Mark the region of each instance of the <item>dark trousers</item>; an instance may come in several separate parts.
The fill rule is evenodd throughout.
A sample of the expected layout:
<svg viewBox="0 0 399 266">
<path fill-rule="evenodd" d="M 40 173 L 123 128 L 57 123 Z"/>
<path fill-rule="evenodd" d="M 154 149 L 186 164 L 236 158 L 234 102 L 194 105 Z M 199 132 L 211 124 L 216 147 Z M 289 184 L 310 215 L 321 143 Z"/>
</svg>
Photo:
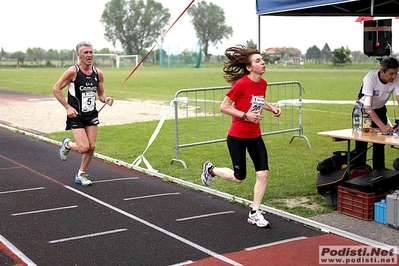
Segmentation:
<svg viewBox="0 0 399 266">
<path fill-rule="evenodd" d="M 385 146 L 384 144 L 380 144 L 374 143 L 373 146 L 372 160 L 373 164 L 373 169 L 377 169 L 384 168 L 385 166 Z M 368 142 L 356 141 L 355 144 L 355 149 L 358 156 L 356 160 L 356 164 L 359 165 L 364 165 L 366 164 L 367 156 L 367 150 Z M 388 120 L 386 115 L 387 111 L 387 110 L 386 106 L 384 106 L 378 109 L 374 109 L 374 111 L 384 124 L 387 124 Z M 372 123 L 372 127 L 378 127 L 373 121 Z"/>
</svg>

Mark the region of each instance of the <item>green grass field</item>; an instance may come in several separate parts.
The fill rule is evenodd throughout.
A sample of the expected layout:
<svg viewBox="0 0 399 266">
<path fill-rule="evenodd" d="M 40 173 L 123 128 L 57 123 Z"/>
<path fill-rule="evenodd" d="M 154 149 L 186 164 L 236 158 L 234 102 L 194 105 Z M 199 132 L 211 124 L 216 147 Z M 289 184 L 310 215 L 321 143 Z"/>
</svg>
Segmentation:
<svg viewBox="0 0 399 266">
<path fill-rule="evenodd" d="M 317 136 L 317 132 L 351 127 L 351 117 L 352 105 L 330 104 L 305 104 L 303 106 L 303 121 L 304 134 L 310 141 L 312 148 L 308 147 L 304 139 L 296 138 L 289 144 L 292 133 L 287 133 L 265 136 L 264 140 L 269 153 L 270 177 L 267 192 L 263 203 L 305 217 L 330 212 L 334 209 L 326 204 L 325 198 L 317 194 L 315 186 L 317 177 L 316 165 L 320 161 L 331 156 L 333 151 L 346 150 L 347 142 L 335 143 L 329 138 Z M 206 65 L 199 69 L 189 68 L 164 69 L 150 66 L 139 68 L 122 88 L 117 89 L 131 70 L 127 69 L 102 69 L 105 76 L 105 88 L 108 95 L 118 99 L 153 100 L 170 102 L 177 91 L 182 89 L 214 87 L 227 85 L 222 76 L 222 64 Z M 344 67 L 309 65 L 304 69 L 297 67 L 268 68 L 263 77 L 269 82 L 299 81 L 305 89 L 303 99 L 326 100 L 354 100 L 359 90 L 363 76 L 370 70 L 379 67 L 375 64 Z M 173 120 L 167 120 L 156 139 L 145 155 L 153 167 L 162 173 L 195 183 L 200 185 L 201 164 L 206 159 L 210 159 L 215 165 L 232 167 L 225 142 L 180 149 L 180 158 L 186 162 L 187 170 L 178 163 L 169 164 L 175 156 L 175 129 Z M 144 151 L 158 121 L 154 121 L 115 126 L 100 126 L 96 152 L 130 163 Z M 0 69 L 0 88 L 42 94 L 52 95 L 51 88 L 65 69 Z M 240 197 L 252 200 L 254 179 L 253 163 L 248 158 L 248 175 L 245 183 L 238 185 L 215 178 L 212 188 Z M 386 146 L 386 166 L 392 168 L 392 162 L 398 155 L 398 151 Z M 70 132 L 51 133 L 47 137 L 59 140 L 66 135 L 72 136 Z M 288 203 L 300 199 L 306 202 L 293 207 Z M 393 106 L 388 106 L 388 114 L 393 122 Z"/>
</svg>

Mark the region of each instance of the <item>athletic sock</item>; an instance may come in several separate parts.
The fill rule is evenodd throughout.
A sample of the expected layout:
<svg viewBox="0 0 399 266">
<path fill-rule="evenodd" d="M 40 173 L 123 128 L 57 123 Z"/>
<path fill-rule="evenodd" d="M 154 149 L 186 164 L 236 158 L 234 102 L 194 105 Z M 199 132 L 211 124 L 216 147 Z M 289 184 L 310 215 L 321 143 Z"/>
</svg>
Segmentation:
<svg viewBox="0 0 399 266">
<path fill-rule="evenodd" d="M 77 176 L 82 176 L 80 175 L 86 173 L 84 172 L 79 169 Z"/>
<path fill-rule="evenodd" d="M 213 167 L 214 168 L 213 166 L 210 170 L 209 168 L 209 172 L 213 178 L 214 176 L 215 178 L 215 175 L 213 171 Z"/>
</svg>

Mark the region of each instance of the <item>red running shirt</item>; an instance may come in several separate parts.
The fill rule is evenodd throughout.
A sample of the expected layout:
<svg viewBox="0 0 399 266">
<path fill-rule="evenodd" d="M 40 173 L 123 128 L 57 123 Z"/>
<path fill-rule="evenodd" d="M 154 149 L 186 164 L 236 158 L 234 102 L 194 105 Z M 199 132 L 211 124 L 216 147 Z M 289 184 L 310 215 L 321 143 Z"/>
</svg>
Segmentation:
<svg viewBox="0 0 399 266">
<path fill-rule="evenodd" d="M 234 83 L 229 91 L 226 95 L 233 101 L 236 109 L 245 112 L 251 112 L 257 111 L 261 113 L 265 102 L 265 97 L 266 93 L 267 83 L 262 77 L 259 82 L 255 82 L 251 80 L 248 76 L 244 76 L 244 77 L 238 80 Z M 231 126 L 228 134 L 231 136 L 241 138 L 255 138 L 260 136 L 261 134 L 260 124 L 246 121 L 239 117 L 233 117 Z"/>
</svg>

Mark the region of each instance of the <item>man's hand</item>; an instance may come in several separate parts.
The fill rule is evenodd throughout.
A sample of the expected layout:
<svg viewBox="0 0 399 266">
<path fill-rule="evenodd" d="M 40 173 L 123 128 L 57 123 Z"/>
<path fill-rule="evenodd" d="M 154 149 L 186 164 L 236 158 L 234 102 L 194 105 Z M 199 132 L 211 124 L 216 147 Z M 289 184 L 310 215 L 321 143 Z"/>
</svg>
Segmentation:
<svg viewBox="0 0 399 266">
<path fill-rule="evenodd" d="M 393 132 L 394 130 L 391 126 L 387 125 L 384 125 L 381 129 L 380 127 L 381 132 Z"/>
<path fill-rule="evenodd" d="M 67 115 L 69 118 L 73 118 L 77 117 L 78 113 L 73 107 L 69 106 L 67 109 Z"/>
<path fill-rule="evenodd" d="M 106 97 L 105 99 L 105 103 L 109 105 L 110 106 L 112 106 L 114 101 L 115 100 L 111 97 Z"/>
</svg>

